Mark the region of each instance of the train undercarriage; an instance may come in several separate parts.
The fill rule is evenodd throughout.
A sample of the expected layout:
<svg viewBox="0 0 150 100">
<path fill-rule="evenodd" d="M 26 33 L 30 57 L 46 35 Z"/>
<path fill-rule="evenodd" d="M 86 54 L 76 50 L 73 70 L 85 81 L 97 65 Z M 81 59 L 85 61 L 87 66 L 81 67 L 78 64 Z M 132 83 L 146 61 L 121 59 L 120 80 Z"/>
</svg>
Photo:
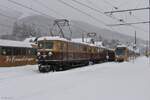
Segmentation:
<svg viewBox="0 0 150 100">
<path fill-rule="evenodd" d="M 48 60 L 50 61 L 46 60 L 40 61 L 37 63 L 39 64 L 38 67 L 40 72 L 47 72 L 54 71 L 52 72 L 57 71 L 62 71 L 67 70 L 73 68 L 81 67 L 89 65 L 92 65 L 96 63 L 105 62 L 105 60 L 92 60 L 86 59 L 88 60 L 75 60 L 67 61 L 53 60 Z"/>
</svg>

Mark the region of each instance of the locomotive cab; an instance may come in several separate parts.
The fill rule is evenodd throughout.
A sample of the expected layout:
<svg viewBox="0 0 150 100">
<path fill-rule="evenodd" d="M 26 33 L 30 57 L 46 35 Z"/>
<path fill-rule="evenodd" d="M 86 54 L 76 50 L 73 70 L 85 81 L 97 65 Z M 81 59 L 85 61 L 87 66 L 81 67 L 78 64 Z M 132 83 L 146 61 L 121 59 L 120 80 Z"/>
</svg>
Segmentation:
<svg viewBox="0 0 150 100">
<path fill-rule="evenodd" d="M 39 71 L 42 72 L 47 72 L 52 71 L 50 70 L 57 71 L 62 70 L 62 66 L 61 68 L 63 62 L 67 60 L 67 53 L 66 55 L 67 44 L 66 40 L 62 39 L 64 38 L 52 37 L 42 37 L 38 39 L 37 44 L 38 45 L 37 60 L 39 65 L 38 68 L 39 66 Z"/>
<path fill-rule="evenodd" d="M 117 47 L 115 51 L 116 59 L 116 61 L 123 62 L 123 61 L 127 61 L 128 59 L 128 51 L 126 47 Z"/>
<path fill-rule="evenodd" d="M 37 58 L 39 66 L 39 71 L 41 72 L 45 72 L 46 71 L 47 72 L 51 70 L 52 66 L 50 66 L 50 63 L 52 62 L 50 62 L 53 58 L 53 53 L 54 41 L 48 40 L 40 40 L 42 41 L 38 41 L 38 47 Z"/>
</svg>

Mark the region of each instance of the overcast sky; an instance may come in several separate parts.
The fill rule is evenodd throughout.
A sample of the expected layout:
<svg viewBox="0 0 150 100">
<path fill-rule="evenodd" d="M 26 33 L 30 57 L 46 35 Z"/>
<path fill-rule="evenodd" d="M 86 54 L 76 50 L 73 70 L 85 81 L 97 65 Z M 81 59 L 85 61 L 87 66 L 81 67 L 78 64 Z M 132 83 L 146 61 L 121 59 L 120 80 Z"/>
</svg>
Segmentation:
<svg viewBox="0 0 150 100">
<path fill-rule="evenodd" d="M 60 18 L 66 18 L 70 20 L 80 20 L 86 22 L 87 22 L 96 26 L 113 30 L 120 32 L 120 33 L 133 36 L 136 29 L 137 33 L 137 37 L 141 38 L 145 40 L 148 40 L 148 24 L 141 24 L 132 26 L 132 27 L 127 26 L 109 27 L 105 25 L 112 24 L 118 24 L 119 22 L 113 19 L 112 18 L 105 15 L 94 11 L 90 9 L 80 5 L 76 3 L 71 0 L 61 0 L 67 3 L 72 5 L 72 6 L 77 8 L 97 18 L 100 21 L 97 21 L 69 7 L 63 4 L 58 0 L 12 0 L 37 10 L 53 17 Z M 128 9 L 133 8 L 137 8 L 148 7 L 148 0 L 76 0 L 79 1 L 101 11 L 102 12 L 108 11 L 115 10 L 114 7 L 118 7 L 118 10 Z M 127 22 L 133 22 L 148 21 L 148 10 L 141 10 L 143 11 L 138 11 L 132 12 L 131 16 L 129 13 L 130 12 L 118 13 L 111 15 L 114 16 L 118 18 L 119 19 L 123 19 Z M 12 3 L 7 0 L 0 0 L 0 9 L 4 9 L 9 8 L 12 10 L 18 11 L 23 13 L 23 16 L 26 16 L 34 14 L 39 14 L 32 11 L 19 6 Z"/>
</svg>

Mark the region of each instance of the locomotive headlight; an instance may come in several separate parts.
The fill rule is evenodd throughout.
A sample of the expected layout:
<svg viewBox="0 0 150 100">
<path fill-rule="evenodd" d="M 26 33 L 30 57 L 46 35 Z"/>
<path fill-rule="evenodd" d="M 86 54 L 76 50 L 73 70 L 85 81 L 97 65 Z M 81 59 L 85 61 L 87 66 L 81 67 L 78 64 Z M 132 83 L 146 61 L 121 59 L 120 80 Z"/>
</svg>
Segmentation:
<svg viewBox="0 0 150 100">
<path fill-rule="evenodd" d="M 41 53 L 39 52 L 37 52 L 37 56 L 40 56 Z"/>
<path fill-rule="evenodd" d="M 52 56 L 52 52 L 49 52 L 48 55 L 51 56 Z"/>
</svg>

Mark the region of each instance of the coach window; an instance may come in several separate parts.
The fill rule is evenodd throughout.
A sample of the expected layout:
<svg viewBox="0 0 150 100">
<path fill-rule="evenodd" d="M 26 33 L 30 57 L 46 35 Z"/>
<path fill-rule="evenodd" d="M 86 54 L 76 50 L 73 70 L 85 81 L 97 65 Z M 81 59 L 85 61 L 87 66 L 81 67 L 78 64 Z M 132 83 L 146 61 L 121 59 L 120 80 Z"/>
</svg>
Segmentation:
<svg viewBox="0 0 150 100">
<path fill-rule="evenodd" d="M 26 55 L 26 48 L 21 48 L 21 53 L 22 55 Z"/>
<path fill-rule="evenodd" d="M 11 50 L 12 51 L 10 47 L 3 47 L 2 50 L 2 54 L 5 55 L 11 55 L 12 54 Z"/>
<path fill-rule="evenodd" d="M 17 55 L 18 53 L 18 51 L 16 47 L 14 47 L 13 50 L 13 55 Z"/>
<path fill-rule="evenodd" d="M 15 49 L 14 47 L 14 55 L 21 55 L 21 48 L 16 47 Z"/>
<path fill-rule="evenodd" d="M 28 47 L 27 49 L 27 55 L 30 55 L 31 53 L 31 51 Z"/>
</svg>

